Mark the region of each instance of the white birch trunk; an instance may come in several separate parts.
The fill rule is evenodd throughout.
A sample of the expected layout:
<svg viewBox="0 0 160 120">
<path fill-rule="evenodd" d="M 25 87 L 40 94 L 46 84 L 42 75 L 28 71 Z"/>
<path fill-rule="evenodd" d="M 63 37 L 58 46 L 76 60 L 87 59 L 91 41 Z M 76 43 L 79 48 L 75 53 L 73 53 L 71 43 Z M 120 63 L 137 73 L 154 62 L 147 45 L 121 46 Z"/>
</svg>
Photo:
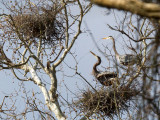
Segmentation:
<svg viewBox="0 0 160 120">
<path fill-rule="evenodd" d="M 28 66 L 28 68 L 31 74 L 33 81 L 38 85 L 44 96 L 45 100 L 46 103 L 49 108 L 55 115 L 58 120 L 66 120 L 66 119 L 60 108 L 57 98 L 55 92 L 54 95 L 51 93 L 51 90 L 48 92 L 45 84 L 43 83 L 42 82 L 40 78 L 38 76 L 36 72 L 32 66 Z M 53 79 L 54 78 L 51 78 L 51 82 Z M 52 97 L 54 96 L 55 98 Z M 52 87 L 54 87 L 53 85 Z"/>
</svg>

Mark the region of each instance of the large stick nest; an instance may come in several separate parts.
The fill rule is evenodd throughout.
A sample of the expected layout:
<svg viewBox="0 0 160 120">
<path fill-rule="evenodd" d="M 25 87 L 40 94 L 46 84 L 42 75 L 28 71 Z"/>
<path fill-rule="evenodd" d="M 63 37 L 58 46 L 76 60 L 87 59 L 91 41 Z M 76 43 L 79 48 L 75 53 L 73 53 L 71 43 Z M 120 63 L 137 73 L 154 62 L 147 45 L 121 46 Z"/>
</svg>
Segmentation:
<svg viewBox="0 0 160 120">
<path fill-rule="evenodd" d="M 15 31 L 18 30 L 25 38 L 29 39 L 34 38 L 43 39 L 44 43 L 52 44 L 56 44 L 56 42 L 61 42 L 64 38 L 64 33 L 65 29 L 63 25 L 64 23 L 62 12 L 63 7 L 57 4 L 56 3 L 56 8 L 54 7 L 50 8 L 49 10 L 44 7 L 35 8 L 37 7 L 31 8 L 30 7 L 29 12 L 16 15 L 12 15 L 12 22 L 11 20 L 10 25 Z"/>
<path fill-rule="evenodd" d="M 96 91 L 88 90 L 82 93 L 81 98 L 77 101 L 75 102 L 75 106 L 82 112 L 89 116 L 94 114 L 98 115 L 102 117 L 108 117 L 113 118 L 114 115 L 118 115 L 119 112 L 126 110 L 129 106 L 129 101 L 131 101 L 133 97 L 137 95 L 140 92 L 134 88 L 130 88 L 125 86 L 121 86 L 120 88 L 115 89 L 108 91 L 110 90 L 105 89 L 101 89 Z"/>
</svg>

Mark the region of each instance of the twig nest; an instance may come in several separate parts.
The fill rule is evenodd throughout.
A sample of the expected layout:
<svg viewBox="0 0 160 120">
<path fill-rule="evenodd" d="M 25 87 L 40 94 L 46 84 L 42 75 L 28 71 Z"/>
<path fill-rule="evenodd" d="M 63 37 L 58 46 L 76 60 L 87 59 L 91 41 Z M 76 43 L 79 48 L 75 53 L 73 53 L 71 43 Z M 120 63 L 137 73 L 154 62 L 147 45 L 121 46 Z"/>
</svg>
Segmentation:
<svg viewBox="0 0 160 120">
<path fill-rule="evenodd" d="M 90 90 L 88 90 L 82 93 L 81 98 L 77 101 L 75 103 L 76 108 L 82 112 L 89 116 L 94 114 L 98 115 L 102 117 L 110 117 L 112 118 L 113 116 L 119 114 L 117 113 L 127 109 L 129 106 L 129 102 L 133 99 L 131 98 L 135 96 L 140 92 L 134 88 L 130 88 L 125 86 L 121 86 L 120 88 L 110 90 L 104 89 L 97 90 L 97 92 Z"/>
<path fill-rule="evenodd" d="M 64 34 L 65 28 L 63 27 L 64 21 L 63 16 L 61 12 L 63 8 L 59 5 L 56 5 L 57 8 L 53 7 L 49 9 L 49 10 L 44 7 L 38 7 L 31 8 L 30 7 L 29 12 L 16 15 L 12 15 L 12 21 L 10 22 L 10 26 L 12 27 L 14 31 L 17 31 L 26 38 L 29 39 L 35 38 L 42 39 L 44 43 L 52 44 L 56 44 L 56 42 L 61 42 L 64 38 Z"/>
</svg>

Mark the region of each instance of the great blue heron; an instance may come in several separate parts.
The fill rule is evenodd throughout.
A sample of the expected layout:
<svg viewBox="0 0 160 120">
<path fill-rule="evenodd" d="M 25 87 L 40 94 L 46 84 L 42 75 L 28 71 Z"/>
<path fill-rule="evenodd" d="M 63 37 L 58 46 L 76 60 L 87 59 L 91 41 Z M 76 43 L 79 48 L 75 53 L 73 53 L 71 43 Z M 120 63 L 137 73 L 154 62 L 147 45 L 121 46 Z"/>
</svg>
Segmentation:
<svg viewBox="0 0 160 120">
<path fill-rule="evenodd" d="M 137 56 L 132 54 L 119 55 L 119 54 L 116 49 L 115 42 L 114 38 L 111 36 L 107 37 L 102 39 L 111 39 L 113 42 L 113 49 L 115 53 L 116 57 L 116 58 L 120 63 L 121 64 L 126 66 L 131 65 L 138 64 L 138 63 L 140 59 L 138 56 L 137 54 Z"/>
<path fill-rule="evenodd" d="M 104 72 L 100 72 L 97 70 L 97 66 L 101 64 L 101 58 L 91 51 L 90 51 L 97 59 L 98 61 L 94 64 L 92 73 L 95 77 L 101 84 L 106 86 L 110 86 L 114 84 L 117 78 L 117 73 L 113 72 L 106 72 L 108 71 Z"/>
</svg>

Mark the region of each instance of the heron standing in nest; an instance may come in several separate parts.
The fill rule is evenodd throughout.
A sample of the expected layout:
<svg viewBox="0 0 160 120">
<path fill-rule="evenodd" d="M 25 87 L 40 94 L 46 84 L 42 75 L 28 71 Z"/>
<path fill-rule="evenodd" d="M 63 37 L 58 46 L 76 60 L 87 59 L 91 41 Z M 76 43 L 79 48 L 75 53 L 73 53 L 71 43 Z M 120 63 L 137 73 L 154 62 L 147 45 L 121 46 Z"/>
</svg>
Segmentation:
<svg viewBox="0 0 160 120">
<path fill-rule="evenodd" d="M 97 70 L 97 66 L 101 64 L 101 58 L 91 51 L 90 51 L 97 59 L 98 61 L 94 64 L 92 73 L 95 77 L 101 84 L 105 86 L 109 86 L 114 85 L 116 81 L 117 81 L 117 84 L 119 84 L 119 80 L 118 82 L 117 79 L 117 73 L 113 72 L 109 72 L 105 71 L 106 72 L 100 72 Z"/>
<path fill-rule="evenodd" d="M 121 55 L 117 52 L 115 44 L 115 41 L 113 37 L 111 36 L 107 37 L 102 39 L 111 39 L 113 42 L 113 49 L 115 53 L 116 57 L 116 58 L 119 62 L 121 64 L 125 66 L 127 66 L 137 64 L 139 63 L 141 57 L 138 55 L 129 54 Z"/>
</svg>

